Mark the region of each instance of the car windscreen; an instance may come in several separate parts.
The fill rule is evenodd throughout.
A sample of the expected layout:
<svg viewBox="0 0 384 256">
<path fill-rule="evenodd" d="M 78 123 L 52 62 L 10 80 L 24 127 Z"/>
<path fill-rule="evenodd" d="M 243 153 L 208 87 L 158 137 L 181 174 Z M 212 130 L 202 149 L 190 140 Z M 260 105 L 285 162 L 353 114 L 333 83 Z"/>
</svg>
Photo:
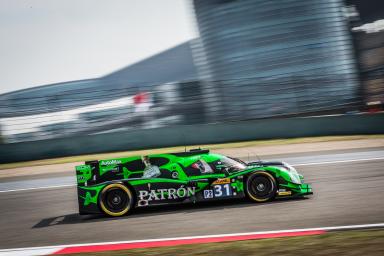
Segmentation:
<svg viewBox="0 0 384 256">
<path fill-rule="evenodd" d="M 232 169 L 237 170 L 244 170 L 246 167 L 247 166 L 243 163 L 232 158 L 226 157 L 224 157 L 220 159 L 220 161 L 216 164 L 223 166 L 223 167 Z"/>
</svg>

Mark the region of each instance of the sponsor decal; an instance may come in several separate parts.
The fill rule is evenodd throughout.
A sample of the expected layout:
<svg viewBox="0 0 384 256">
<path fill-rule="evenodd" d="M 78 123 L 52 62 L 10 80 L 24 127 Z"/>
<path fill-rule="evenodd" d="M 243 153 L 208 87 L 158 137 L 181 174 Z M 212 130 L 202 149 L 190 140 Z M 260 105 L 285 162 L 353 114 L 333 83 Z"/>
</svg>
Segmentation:
<svg viewBox="0 0 384 256">
<path fill-rule="evenodd" d="M 204 198 L 207 199 L 213 198 L 213 190 L 204 190 Z"/>
<path fill-rule="evenodd" d="M 189 197 L 195 195 L 196 191 L 196 187 L 185 187 L 175 188 L 161 189 L 157 189 L 151 190 L 149 185 L 149 190 L 140 190 L 138 194 L 138 199 L 139 197 L 138 204 L 140 206 L 144 206 L 148 205 L 149 201 L 170 200 Z"/>
<path fill-rule="evenodd" d="M 122 160 L 108 160 L 104 161 L 100 161 L 102 162 L 100 163 L 102 166 L 109 165 L 115 165 L 123 163 L 120 161 Z"/>
<path fill-rule="evenodd" d="M 220 178 L 218 179 L 212 183 L 212 185 L 221 184 L 226 184 L 231 182 L 230 179 L 231 178 Z"/>
<path fill-rule="evenodd" d="M 278 193 L 279 196 L 287 196 L 292 194 L 292 192 L 290 191 L 286 191 L 284 188 L 283 190 L 279 190 Z"/>
</svg>

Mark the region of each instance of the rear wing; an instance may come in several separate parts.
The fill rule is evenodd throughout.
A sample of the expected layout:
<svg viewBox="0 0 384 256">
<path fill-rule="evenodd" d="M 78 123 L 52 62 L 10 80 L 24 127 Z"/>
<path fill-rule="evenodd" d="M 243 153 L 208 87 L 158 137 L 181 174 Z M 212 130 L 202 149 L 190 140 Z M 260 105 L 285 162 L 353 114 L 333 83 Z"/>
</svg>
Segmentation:
<svg viewBox="0 0 384 256">
<path fill-rule="evenodd" d="M 93 185 L 101 182 L 100 181 L 99 177 L 100 171 L 99 161 L 95 160 L 92 161 L 86 161 L 84 165 L 80 165 L 75 167 L 77 180 L 77 185 L 80 186 L 84 186 Z"/>
<path fill-rule="evenodd" d="M 77 186 L 85 186 L 96 185 L 107 181 L 120 180 L 130 178 L 140 178 L 142 177 L 145 166 L 141 158 L 142 157 L 134 156 L 136 157 L 123 158 L 119 159 L 99 160 L 87 161 L 82 165 L 76 166 Z"/>
</svg>

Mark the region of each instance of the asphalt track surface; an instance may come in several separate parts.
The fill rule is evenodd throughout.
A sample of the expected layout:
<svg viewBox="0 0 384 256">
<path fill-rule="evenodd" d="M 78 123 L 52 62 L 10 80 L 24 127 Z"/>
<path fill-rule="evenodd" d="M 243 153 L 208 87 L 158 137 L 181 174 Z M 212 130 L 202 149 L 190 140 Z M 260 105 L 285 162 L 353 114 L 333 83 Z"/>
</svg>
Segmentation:
<svg viewBox="0 0 384 256">
<path fill-rule="evenodd" d="M 304 199 L 279 200 L 272 202 L 259 204 L 248 202 L 247 200 L 219 202 L 207 204 L 169 206 L 140 209 L 128 216 L 117 218 L 110 218 L 102 216 L 78 216 L 77 211 L 76 189 L 72 186 L 8 192 L 0 193 L 0 249 L 65 244 L 103 242 L 125 240 L 151 239 L 173 237 L 222 234 L 319 227 L 326 226 L 352 225 L 384 222 L 384 159 L 383 148 L 371 151 L 355 152 L 361 154 L 355 159 L 340 156 L 346 152 L 333 152 L 340 157 L 331 161 L 324 161 L 320 157 L 330 153 L 315 153 L 302 156 L 313 161 L 296 165 L 297 170 L 304 175 L 307 182 L 313 185 L 314 195 Z M 300 156 L 290 156 L 285 159 L 292 159 Z"/>
</svg>

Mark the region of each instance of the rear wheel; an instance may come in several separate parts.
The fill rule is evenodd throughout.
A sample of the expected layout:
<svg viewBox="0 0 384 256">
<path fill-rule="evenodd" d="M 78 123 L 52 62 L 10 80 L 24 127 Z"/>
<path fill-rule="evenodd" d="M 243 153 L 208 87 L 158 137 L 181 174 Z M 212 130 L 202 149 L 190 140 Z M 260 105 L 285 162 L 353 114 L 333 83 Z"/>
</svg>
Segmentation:
<svg viewBox="0 0 384 256">
<path fill-rule="evenodd" d="M 129 212 L 132 207 L 133 203 L 133 199 L 131 191 L 127 187 L 122 184 L 118 183 L 113 183 L 115 184 L 110 184 L 103 188 L 100 197 L 99 202 L 101 210 L 106 214 L 114 217 L 121 216 Z"/>
<path fill-rule="evenodd" d="M 256 172 L 249 176 L 249 177 L 246 182 L 246 191 L 250 199 L 257 202 L 263 202 L 271 200 L 276 196 L 277 186 L 275 178 L 270 174 L 266 172 Z"/>
</svg>

